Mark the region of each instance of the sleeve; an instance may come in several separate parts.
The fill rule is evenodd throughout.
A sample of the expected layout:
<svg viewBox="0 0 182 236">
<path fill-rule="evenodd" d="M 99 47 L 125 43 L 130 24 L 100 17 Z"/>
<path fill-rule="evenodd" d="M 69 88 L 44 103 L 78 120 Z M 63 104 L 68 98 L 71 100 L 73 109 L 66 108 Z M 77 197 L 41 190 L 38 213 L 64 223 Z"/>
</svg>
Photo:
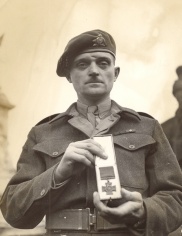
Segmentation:
<svg viewBox="0 0 182 236">
<path fill-rule="evenodd" d="M 8 184 L 5 190 L 0 203 L 2 213 L 6 221 L 12 226 L 16 228 L 27 229 L 33 228 L 39 224 L 48 210 L 49 210 L 51 206 L 57 199 L 66 185 L 66 183 L 55 188 L 53 184 L 53 175 L 56 165 L 46 170 L 45 164 L 42 158 L 38 158 L 38 153 L 33 150 L 34 145 L 36 144 L 36 140 L 34 128 L 30 132 L 27 140 L 24 146 L 19 160 L 17 166 L 17 172 L 12 178 Z"/>
<path fill-rule="evenodd" d="M 165 236 L 179 227 L 182 223 L 182 173 L 179 166 L 177 159 L 171 148 L 167 139 L 163 132 L 161 127 L 157 121 L 153 133 L 153 137 L 156 141 L 156 146 L 152 153 L 147 157 L 146 164 L 146 169 L 148 177 L 150 189 L 149 190 L 149 197 L 143 200 L 146 208 L 147 215 L 146 228 L 146 236 Z"/>
</svg>

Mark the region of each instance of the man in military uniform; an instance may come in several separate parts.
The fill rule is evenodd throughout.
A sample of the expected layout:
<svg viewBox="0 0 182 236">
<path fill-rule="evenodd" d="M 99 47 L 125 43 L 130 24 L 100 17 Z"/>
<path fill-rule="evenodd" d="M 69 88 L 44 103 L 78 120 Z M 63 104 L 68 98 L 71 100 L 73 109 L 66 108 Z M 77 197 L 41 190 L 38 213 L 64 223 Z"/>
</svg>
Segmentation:
<svg viewBox="0 0 182 236">
<path fill-rule="evenodd" d="M 179 106 L 174 117 L 173 117 L 161 124 L 162 128 L 168 139 L 174 152 L 175 152 L 177 158 L 182 171 L 182 66 L 178 66 L 180 67 L 177 67 L 176 72 L 178 76 L 178 79 L 174 82 L 173 87 L 173 94 L 175 98 L 176 98 L 179 105 Z M 171 234 L 171 236 L 176 236 L 180 235 L 180 232 L 182 232 L 182 225 L 177 231 Z"/>
<path fill-rule="evenodd" d="M 180 165 L 180 166 L 182 170 L 182 66 L 178 66 L 180 67 L 177 67 L 176 72 L 178 76 L 178 79 L 174 82 L 173 89 L 173 94 L 175 98 L 176 98 L 179 105 L 179 106 L 174 117 L 162 123 L 162 127 L 176 155 Z"/>
<path fill-rule="evenodd" d="M 92 30 L 81 34 L 70 40 L 58 62 L 57 73 L 60 77 L 66 77 L 73 85 L 78 97 L 77 102 L 71 105 L 66 112 L 44 119 L 31 129 L 17 165 L 17 172 L 10 181 L 1 200 L 1 210 L 6 220 L 14 227 L 27 229 L 35 227 L 46 215 L 46 223 L 47 235 L 52 236 L 58 235 L 77 236 L 96 235 L 117 236 L 139 235 L 154 236 L 165 236 L 179 227 L 182 221 L 182 176 L 180 168 L 172 150 L 158 122 L 147 114 L 137 112 L 119 105 L 110 98 L 110 93 L 119 73 L 119 67 L 115 67 L 116 45 L 111 35 L 101 30 Z M 97 184 L 95 169 L 96 155 L 103 163 L 110 158 L 102 145 L 93 138 L 100 136 L 107 136 L 108 134 L 112 135 L 120 183 L 121 198 L 101 201 L 100 196 L 97 191 Z M 116 178 L 111 166 L 101 173 L 101 178 L 112 178 L 113 182 Z M 114 195 L 115 185 L 108 184 L 101 189 L 108 194 Z"/>
</svg>

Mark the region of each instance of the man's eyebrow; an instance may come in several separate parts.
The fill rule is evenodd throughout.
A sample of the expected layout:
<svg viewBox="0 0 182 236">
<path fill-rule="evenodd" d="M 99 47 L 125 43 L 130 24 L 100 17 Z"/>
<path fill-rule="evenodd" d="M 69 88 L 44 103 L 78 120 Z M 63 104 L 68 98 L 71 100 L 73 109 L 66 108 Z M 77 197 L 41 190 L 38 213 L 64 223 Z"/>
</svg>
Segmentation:
<svg viewBox="0 0 182 236">
<path fill-rule="evenodd" d="M 110 62 L 113 60 L 114 63 L 114 57 L 113 59 L 109 57 L 105 56 L 99 56 L 94 59 L 97 61 L 99 61 L 104 60 Z M 81 58 L 75 59 L 73 63 L 75 64 L 76 62 L 76 64 L 80 62 L 87 62 L 91 59 L 88 57 L 89 58 L 85 57 L 83 58 Z"/>
<path fill-rule="evenodd" d="M 104 57 L 99 57 L 95 60 L 99 61 L 103 61 L 104 60 L 111 63 L 112 61 L 114 63 L 115 62 L 114 58 L 107 57 L 103 56 Z"/>
<path fill-rule="evenodd" d="M 99 57 L 96 59 L 107 60 L 111 60 L 111 58 L 107 57 Z"/>
<path fill-rule="evenodd" d="M 90 59 L 86 58 L 82 58 L 74 60 L 74 63 L 76 63 L 84 61 L 88 61 Z"/>
</svg>

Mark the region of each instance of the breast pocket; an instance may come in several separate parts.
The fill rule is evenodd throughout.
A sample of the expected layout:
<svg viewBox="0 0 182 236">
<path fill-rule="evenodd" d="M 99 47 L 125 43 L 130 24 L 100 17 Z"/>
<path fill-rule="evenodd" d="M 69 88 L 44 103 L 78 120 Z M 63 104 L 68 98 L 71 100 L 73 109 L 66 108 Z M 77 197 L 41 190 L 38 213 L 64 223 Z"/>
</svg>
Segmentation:
<svg viewBox="0 0 182 236">
<path fill-rule="evenodd" d="M 127 133 L 129 134 L 124 134 L 118 135 L 113 137 L 118 168 L 120 179 L 121 184 L 123 187 L 127 187 L 129 189 L 138 190 L 142 191 L 147 188 L 148 182 L 145 169 L 145 162 L 151 147 L 157 142 L 150 135 L 138 133 Z"/>
<path fill-rule="evenodd" d="M 48 139 L 50 140 L 45 140 L 41 142 L 36 144 L 33 148 L 34 151 L 39 153 L 40 158 L 43 158 L 45 162 L 47 168 L 49 168 L 51 167 L 60 161 L 63 155 L 69 144 L 70 143 L 63 141 L 65 140 L 52 139 Z"/>
</svg>

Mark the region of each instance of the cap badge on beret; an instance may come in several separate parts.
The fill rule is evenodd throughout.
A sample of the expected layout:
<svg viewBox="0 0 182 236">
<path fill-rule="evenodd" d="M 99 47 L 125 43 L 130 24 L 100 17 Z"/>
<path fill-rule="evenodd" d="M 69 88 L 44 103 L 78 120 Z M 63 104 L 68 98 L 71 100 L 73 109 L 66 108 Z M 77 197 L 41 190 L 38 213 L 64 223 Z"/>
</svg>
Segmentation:
<svg viewBox="0 0 182 236">
<path fill-rule="evenodd" d="M 103 38 L 102 34 L 98 34 L 97 38 L 93 40 L 93 44 L 94 42 L 93 46 L 104 46 L 105 48 L 106 44 L 104 37 Z"/>
</svg>

